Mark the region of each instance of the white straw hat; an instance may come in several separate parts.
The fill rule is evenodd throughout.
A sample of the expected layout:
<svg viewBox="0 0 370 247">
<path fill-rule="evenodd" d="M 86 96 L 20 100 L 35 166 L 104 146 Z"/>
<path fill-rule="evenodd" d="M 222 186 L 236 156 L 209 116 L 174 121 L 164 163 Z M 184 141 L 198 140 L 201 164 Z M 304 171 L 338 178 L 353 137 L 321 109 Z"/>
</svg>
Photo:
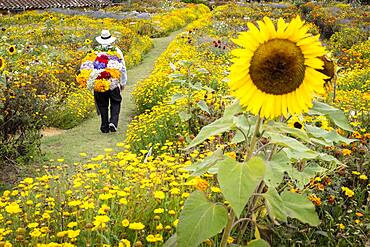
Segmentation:
<svg viewBox="0 0 370 247">
<path fill-rule="evenodd" d="M 104 45 L 108 45 L 112 43 L 116 40 L 116 37 L 112 37 L 112 36 L 109 31 L 110 30 L 102 30 L 101 35 L 97 37 L 96 36 L 96 40 L 99 44 Z"/>
</svg>

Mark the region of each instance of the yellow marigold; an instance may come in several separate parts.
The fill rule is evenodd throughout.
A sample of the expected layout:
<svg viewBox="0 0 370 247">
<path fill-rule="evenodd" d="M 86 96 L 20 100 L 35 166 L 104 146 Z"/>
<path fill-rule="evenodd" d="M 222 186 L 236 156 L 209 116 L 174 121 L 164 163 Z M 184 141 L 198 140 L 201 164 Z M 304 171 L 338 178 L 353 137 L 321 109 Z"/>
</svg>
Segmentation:
<svg viewBox="0 0 370 247">
<path fill-rule="evenodd" d="M 124 219 L 122 222 L 122 225 L 125 227 L 129 226 L 129 224 L 130 224 L 128 219 Z"/>
<path fill-rule="evenodd" d="M 195 178 L 195 185 L 194 185 L 197 189 L 201 191 L 205 191 L 208 187 L 209 185 L 207 181 L 198 177 L 199 178 Z"/>
<path fill-rule="evenodd" d="M 106 215 L 99 215 L 94 217 L 95 219 L 93 223 L 96 228 L 104 228 L 106 227 L 106 223 L 110 221 L 110 218 Z"/>
<path fill-rule="evenodd" d="M 162 191 L 155 191 L 154 194 L 154 198 L 159 199 L 161 200 L 165 198 L 165 193 Z"/>
<path fill-rule="evenodd" d="M 96 79 L 94 85 L 94 91 L 99 92 L 105 92 L 109 90 L 110 86 L 110 82 L 108 80 L 102 79 Z"/>
<path fill-rule="evenodd" d="M 347 187 L 342 187 L 342 191 L 346 193 L 344 194 L 349 197 L 352 197 L 354 194 L 354 192 L 350 189 Z"/>
<path fill-rule="evenodd" d="M 342 153 L 344 156 L 349 156 L 352 152 L 352 151 L 348 149 L 344 149 L 343 148 Z"/>
<path fill-rule="evenodd" d="M 78 83 L 82 88 L 86 88 L 87 84 L 87 81 L 90 75 L 91 71 L 92 70 L 84 69 L 82 70 L 81 70 L 79 75 L 76 76 L 76 80 Z"/>
<path fill-rule="evenodd" d="M 137 230 L 141 230 L 145 228 L 145 225 L 140 222 L 133 222 L 135 223 L 130 223 L 129 225 L 129 229 Z"/>
<path fill-rule="evenodd" d="M 369 178 L 365 175 L 363 174 L 359 176 L 359 179 L 363 180 L 367 180 Z"/>
<path fill-rule="evenodd" d="M 68 238 L 72 238 L 70 239 L 75 238 L 78 236 L 79 236 L 81 230 L 77 229 L 79 230 L 68 230 L 67 232 Z"/>
<path fill-rule="evenodd" d="M 131 247 L 131 245 L 130 241 L 126 239 L 122 239 L 119 243 L 119 247 Z"/>
<path fill-rule="evenodd" d="M 121 76 L 121 72 L 119 70 L 110 68 L 106 68 L 108 69 L 105 69 L 105 71 L 110 73 L 112 78 L 119 79 Z"/>
<path fill-rule="evenodd" d="M 22 210 L 19 205 L 15 202 L 10 203 L 8 206 L 5 207 L 5 211 L 10 214 L 14 214 L 21 213 L 22 211 Z"/>
</svg>

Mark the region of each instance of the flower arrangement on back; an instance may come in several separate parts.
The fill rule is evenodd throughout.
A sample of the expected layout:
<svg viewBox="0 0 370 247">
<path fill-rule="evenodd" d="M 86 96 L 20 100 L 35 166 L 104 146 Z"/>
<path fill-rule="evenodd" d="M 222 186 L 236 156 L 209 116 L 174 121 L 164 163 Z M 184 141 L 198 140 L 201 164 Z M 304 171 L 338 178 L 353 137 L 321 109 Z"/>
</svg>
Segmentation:
<svg viewBox="0 0 370 247">
<path fill-rule="evenodd" d="M 79 74 L 76 79 L 80 86 L 94 91 L 94 96 L 97 106 L 98 112 L 101 116 L 101 131 L 104 133 L 113 132 L 117 131 L 118 122 L 120 109 L 120 105 L 122 98 L 120 93 L 126 84 L 127 78 L 126 68 L 122 51 L 117 47 L 112 46 L 112 44 L 116 39 L 114 36 L 113 38 L 108 30 L 102 30 L 101 35 L 95 38 L 99 45 L 94 50 L 90 51 L 82 61 Z M 108 110 L 109 102 L 111 105 L 111 115 L 108 122 Z"/>
</svg>

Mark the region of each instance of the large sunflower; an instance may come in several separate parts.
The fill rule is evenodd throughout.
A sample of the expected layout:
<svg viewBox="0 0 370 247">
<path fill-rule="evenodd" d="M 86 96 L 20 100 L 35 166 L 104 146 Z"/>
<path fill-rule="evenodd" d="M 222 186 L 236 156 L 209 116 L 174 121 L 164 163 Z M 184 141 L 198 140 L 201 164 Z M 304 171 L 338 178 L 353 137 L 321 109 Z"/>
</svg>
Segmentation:
<svg viewBox="0 0 370 247">
<path fill-rule="evenodd" d="M 269 18 L 264 17 L 263 21 L 258 21 L 259 29 L 251 23 L 247 24 L 250 31 L 240 33 L 239 38 L 232 41 L 243 48 L 236 49 L 232 52 L 235 57 L 231 66 L 230 81 L 229 85 L 231 90 L 231 94 L 240 99 L 240 103 L 250 111 L 255 114 L 260 114 L 261 117 L 272 118 L 283 115 L 296 114 L 307 111 L 312 105 L 312 100 L 315 92 L 323 93 L 323 87 L 324 81 L 327 77 L 323 74 L 317 71 L 317 69 L 323 69 L 324 62 L 319 58 L 325 54 L 325 49 L 321 44 L 318 36 L 313 36 L 308 33 L 308 28 L 298 16 L 289 23 L 286 23 L 280 18 L 277 23 L 277 29 Z"/>
</svg>

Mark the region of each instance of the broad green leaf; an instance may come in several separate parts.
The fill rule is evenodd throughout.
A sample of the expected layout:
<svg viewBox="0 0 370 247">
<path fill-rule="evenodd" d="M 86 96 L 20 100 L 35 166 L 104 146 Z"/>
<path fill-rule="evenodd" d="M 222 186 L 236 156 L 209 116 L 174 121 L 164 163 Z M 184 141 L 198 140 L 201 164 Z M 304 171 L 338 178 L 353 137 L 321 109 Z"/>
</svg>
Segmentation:
<svg viewBox="0 0 370 247">
<path fill-rule="evenodd" d="M 192 171 L 191 177 L 200 176 L 204 174 L 206 172 L 212 167 L 217 164 L 217 162 L 223 159 L 224 157 L 223 153 L 221 149 L 217 149 L 216 151 L 212 153 L 213 154 L 200 161 L 195 163 L 184 169 L 191 171 Z"/>
<path fill-rule="evenodd" d="M 314 160 L 312 159 L 315 159 L 330 162 L 337 163 L 335 164 L 340 164 L 340 162 L 335 158 L 334 157 L 327 154 L 317 152 L 313 150 L 307 150 L 303 152 L 286 148 L 285 147 L 282 151 L 286 154 L 291 161 Z"/>
<path fill-rule="evenodd" d="M 186 201 L 183 210 L 180 215 L 179 222 L 177 228 L 177 241 L 178 247 L 197 247 L 201 243 L 207 239 L 219 233 L 226 225 L 228 219 L 227 210 L 221 205 L 217 205 L 213 203 L 209 202 L 203 193 L 199 191 L 194 191 Z"/>
<path fill-rule="evenodd" d="M 163 247 L 177 247 L 177 235 L 176 233 L 174 234 L 164 243 Z"/>
<path fill-rule="evenodd" d="M 195 90 L 201 90 L 202 88 L 202 84 L 198 82 L 194 84 L 190 84 L 190 87 Z"/>
<path fill-rule="evenodd" d="M 309 112 L 310 115 L 326 115 L 331 120 L 339 127 L 345 130 L 349 131 L 353 131 L 352 127 L 349 125 L 346 117 L 344 113 L 340 110 L 322 102 L 315 101 L 314 103 L 313 101 L 313 107 Z"/>
<path fill-rule="evenodd" d="M 247 247 L 270 247 L 269 243 L 266 241 L 262 239 L 256 239 L 254 240 L 253 240 L 249 242 L 248 241 Z"/>
<path fill-rule="evenodd" d="M 192 115 L 186 112 L 182 111 L 180 113 L 179 111 L 179 116 L 181 121 L 184 122 L 188 121 L 192 116 Z"/>
<path fill-rule="evenodd" d="M 342 142 L 348 144 L 357 140 L 353 139 L 349 139 L 344 137 L 340 135 L 335 131 L 334 130 L 330 131 L 330 132 L 314 126 L 307 125 L 306 128 L 307 132 L 316 138 L 324 140 L 327 146 L 331 146 L 335 144 L 333 143 L 338 143 Z"/>
<path fill-rule="evenodd" d="M 294 128 L 292 128 L 288 126 L 284 123 L 278 122 L 274 122 L 271 124 L 266 126 L 265 129 L 268 132 L 272 132 L 285 134 L 289 134 L 294 137 L 306 142 L 310 143 L 311 142 L 310 139 L 305 131 L 300 129 Z"/>
<path fill-rule="evenodd" d="M 234 160 L 226 156 L 225 155 L 225 159 L 219 163 L 219 168 L 217 177 L 220 185 L 221 190 L 226 200 L 230 201 L 230 205 L 233 209 L 237 217 L 239 217 L 245 206 L 255 190 L 263 178 L 266 169 L 264 160 L 259 157 L 254 157 L 246 163 L 241 163 Z"/>
<path fill-rule="evenodd" d="M 197 103 L 197 104 L 201 110 L 202 110 L 208 113 L 209 115 L 210 113 L 208 106 L 205 101 L 201 100 Z"/>
<path fill-rule="evenodd" d="M 304 152 L 310 150 L 310 149 L 300 142 L 293 138 L 278 133 L 270 132 L 266 132 L 266 135 L 270 137 L 271 138 L 271 142 L 277 144 L 281 146 L 289 147 L 291 149 L 295 150 L 299 152 Z"/>
<path fill-rule="evenodd" d="M 317 214 L 315 210 L 315 207 L 311 201 L 304 195 L 288 191 L 284 191 L 281 195 L 281 197 L 284 202 L 287 214 L 289 217 L 298 219 L 299 220 L 304 223 L 307 223 L 312 226 L 316 226 L 320 224 L 320 221 Z"/>
<path fill-rule="evenodd" d="M 264 180 L 266 184 L 270 187 L 275 187 L 279 185 L 283 180 L 283 178 L 285 173 L 289 173 L 294 169 L 290 163 L 290 161 L 287 156 L 284 152 L 280 152 L 278 153 L 273 155 L 272 159 L 271 160 L 266 162 L 266 172 Z"/>
<path fill-rule="evenodd" d="M 266 204 L 269 210 L 270 216 L 277 219 L 287 222 L 287 216 L 297 219 L 304 223 L 307 223 L 312 226 L 317 226 L 320 222 L 314 206 L 310 200 L 304 195 L 288 191 L 284 191 L 280 196 L 275 189 L 271 187 L 268 192 L 263 195 L 266 200 Z"/>
<path fill-rule="evenodd" d="M 177 100 L 185 98 L 186 96 L 182 94 L 174 94 L 171 99 L 171 104 L 174 104 Z"/>
<path fill-rule="evenodd" d="M 232 138 L 231 143 L 233 144 L 237 144 L 242 142 L 245 141 L 245 138 L 243 134 L 240 130 L 236 130 L 235 132 L 235 136 Z"/>
<path fill-rule="evenodd" d="M 226 117 L 230 118 L 238 113 L 243 112 L 243 109 L 240 104 L 238 100 L 235 100 L 232 104 L 227 106 L 225 109 L 224 114 L 223 116 Z"/>
<path fill-rule="evenodd" d="M 262 195 L 266 199 L 265 203 L 271 218 L 273 219 L 277 219 L 284 222 L 287 222 L 287 214 L 285 208 L 284 203 L 282 199 L 274 187 L 269 187 L 268 191 Z"/>
<path fill-rule="evenodd" d="M 186 148 L 187 149 L 191 148 L 201 143 L 210 137 L 216 135 L 223 133 L 229 130 L 234 126 L 233 122 L 231 118 L 227 118 L 223 117 L 206 126 L 202 128 L 200 132 Z"/>
</svg>

